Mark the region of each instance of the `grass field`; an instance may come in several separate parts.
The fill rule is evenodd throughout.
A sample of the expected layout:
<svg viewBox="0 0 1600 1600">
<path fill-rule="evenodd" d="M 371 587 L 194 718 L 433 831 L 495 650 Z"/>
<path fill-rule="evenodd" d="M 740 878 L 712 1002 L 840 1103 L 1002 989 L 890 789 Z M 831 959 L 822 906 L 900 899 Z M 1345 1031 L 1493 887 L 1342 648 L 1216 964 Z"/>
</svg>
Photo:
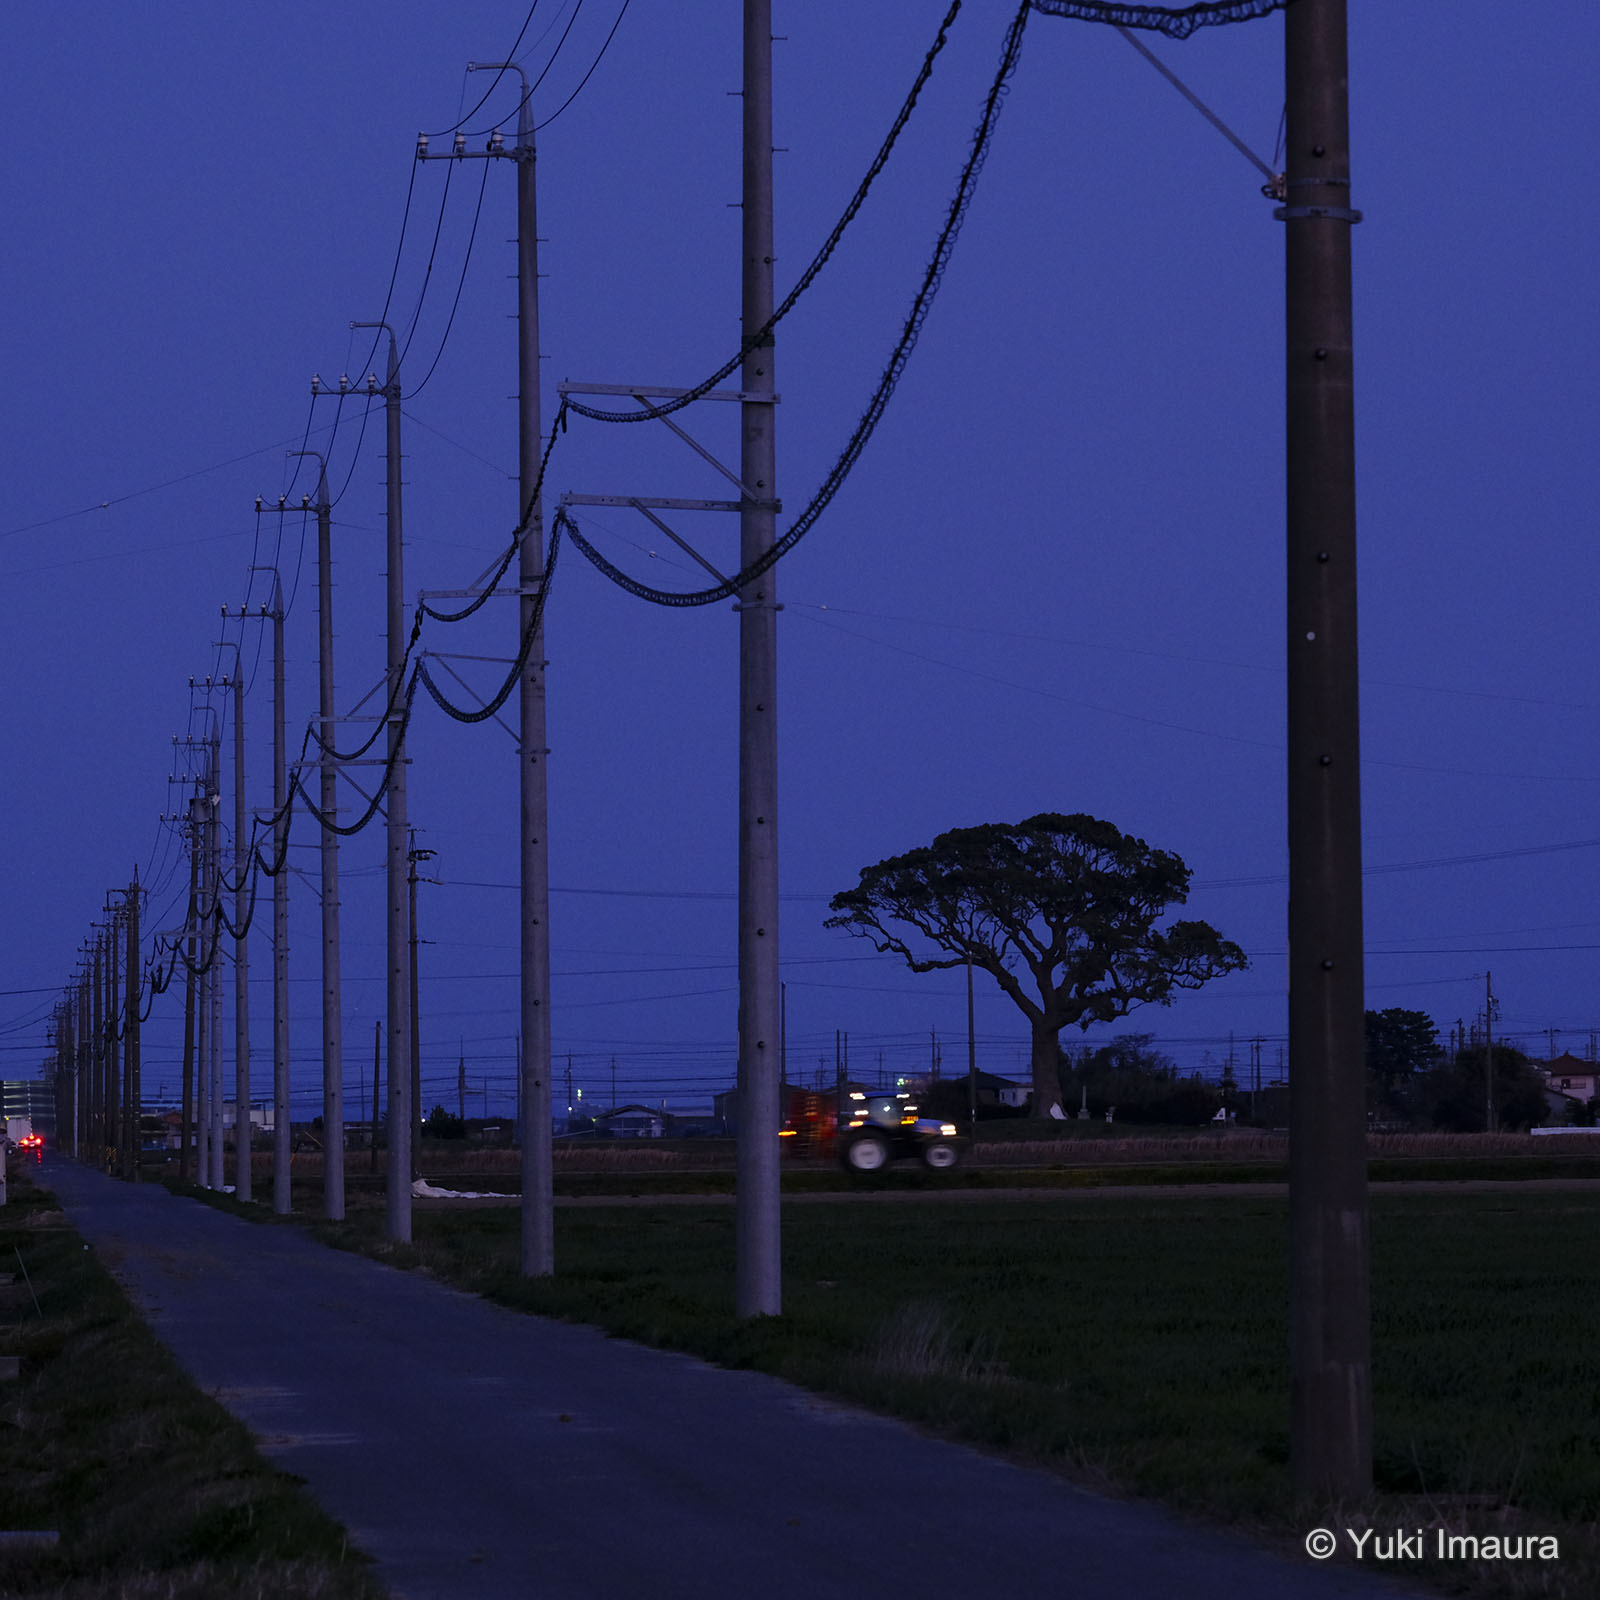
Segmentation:
<svg viewBox="0 0 1600 1600">
<path fill-rule="evenodd" d="M 378 1600 L 382 1593 L 364 1558 L 346 1548 L 344 1534 L 289 1477 L 262 1460 L 245 1428 L 191 1384 L 141 1321 L 94 1255 L 40 1190 L 14 1178 L 0 1218 L 0 1274 L 15 1273 L 15 1282 L 0 1284 L 0 1356 L 20 1357 L 20 1377 L 0 1379 L 0 1522 L 5 1532 L 55 1532 L 60 1542 L 39 1547 L 0 1542 L 0 1596 L 47 1600 Z"/>
<path fill-rule="evenodd" d="M 865 1189 L 1051 1187 L 1287 1181 L 1287 1144 L 1283 1136 L 1246 1130 L 1217 1131 L 1182 1129 L 1113 1133 L 1101 1123 L 1065 1124 L 1024 1137 L 1033 1124 L 992 1124 L 1007 1136 L 980 1138 L 960 1168 L 936 1175 L 906 1162 L 871 1176 L 845 1174 L 832 1159 L 783 1161 L 785 1192 L 847 1192 Z M 1428 1134 L 1377 1134 L 1368 1138 L 1369 1177 L 1374 1181 L 1570 1178 L 1600 1178 L 1600 1142 L 1578 1135 L 1537 1139 L 1524 1134 L 1468 1135 Z M 613 1140 L 556 1142 L 553 1175 L 557 1195 L 733 1193 L 736 1149 L 732 1139 L 675 1140 Z M 520 1183 L 520 1151 L 424 1140 L 419 1169 L 436 1185 L 515 1193 Z M 346 1156 L 346 1184 L 352 1207 L 382 1193 L 384 1151 L 374 1173 L 369 1152 L 352 1150 Z M 314 1213 L 320 1209 L 321 1155 L 295 1155 L 291 1167 L 295 1208 Z M 256 1197 L 271 1199 L 271 1157 L 258 1150 L 253 1165 Z M 151 1172 L 171 1181 L 177 1169 L 170 1163 Z"/>
<path fill-rule="evenodd" d="M 765 1371 L 900 1414 L 930 1428 L 1052 1466 L 1097 1486 L 1159 1499 L 1183 1511 L 1297 1545 L 1310 1524 L 1287 1483 L 1286 1209 L 1282 1199 L 1113 1197 L 1088 1193 L 1060 1200 L 796 1206 L 785 1209 L 785 1315 L 748 1324 L 731 1316 L 732 1208 L 630 1205 L 558 1212 L 558 1278 L 531 1284 L 516 1272 L 518 1213 L 512 1208 L 416 1215 L 413 1246 L 385 1246 L 376 1211 L 317 1228 L 330 1243 L 370 1250 L 525 1309 L 592 1322 L 618 1334 Z M 1518 1568 L 1458 1563 L 1404 1573 L 1459 1592 L 1587 1599 L 1600 1592 L 1600 1343 L 1593 1334 L 1600 1307 L 1600 1194 L 1534 1192 L 1387 1194 L 1373 1199 L 1377 1498 L 1341 1512 L 1350 1526 L 1447 1528 L 1451 1532 L 1556 1534 L 1561 1561 Z"/>
</svg>

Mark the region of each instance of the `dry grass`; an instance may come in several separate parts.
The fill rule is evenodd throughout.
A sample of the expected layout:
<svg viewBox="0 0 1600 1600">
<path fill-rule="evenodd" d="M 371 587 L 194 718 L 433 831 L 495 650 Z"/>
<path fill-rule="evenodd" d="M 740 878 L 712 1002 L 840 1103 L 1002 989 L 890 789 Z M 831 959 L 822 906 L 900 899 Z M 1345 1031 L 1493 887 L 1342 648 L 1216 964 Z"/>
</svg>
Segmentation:
<svg viewBox="0 0 1600 1600">
<path fill-rule="evenodd" d="M 876 1376 L 892 1379 L 948 1379 L 966 1383 L 986 1384 L 1001 1381 L 1005 1375 L 984 1338 L 964 1336 L 953 1324 L 947 1311 L 938 1303 L 913 1301 L 899 1307 L 884 1323 L 873 1348 L 869 1364 Z"/>
</svg>

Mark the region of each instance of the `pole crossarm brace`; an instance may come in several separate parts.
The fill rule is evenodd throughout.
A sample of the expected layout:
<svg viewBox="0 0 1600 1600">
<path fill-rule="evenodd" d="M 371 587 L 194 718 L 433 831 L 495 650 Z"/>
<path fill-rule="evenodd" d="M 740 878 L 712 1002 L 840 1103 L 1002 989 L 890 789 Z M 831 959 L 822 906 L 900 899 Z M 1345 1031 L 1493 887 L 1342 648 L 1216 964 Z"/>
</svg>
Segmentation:
<svg viewBox="0 0 1600 1600">
<path fill-rule="evenodd" d="M 640 500 L 634 499 L 630 504 L 720 583 L 727 583 L 727 577 L 705 558 Z"/>
<path fill-rule="evenodd" d="M 494 660 L 498 658 L 444 655 L 434 652 L 424 652 L 424 658 L 437 660 L 443 668 L 477 703 L 481 709 L 486 703 L 483 696 L 458 672 L 450 664 L 451 659 L 466 660 Z M 521 737 L 498 714 L 492 714 L 491 720 L 504 729 L 520 749 Z"/>
<path fill-rule="evenodd" d="M 558 387 L 558 393 L 563 396 L 570 394 L 614 395 L 632 398 L 643 402 L 645 398 L 677 399 L 695 391 L 683 388 L 575 383 L 564 380 Z M 749 393 L 739 390 L 713 389 L 698 395 L 699 399 L 739 402 L 777 403 L 782 397 L 776 393 Z"/>
<path fill-rule="evenodd" d="M 734 472 L 717 459 L 711 452 L 671 419 L 669 415 L 652 406 L 642 393 L 636 392 L 632 397 L 714 468 L 736 486 L 744 499 L 756 505 L 761 504 L 761 498 Z"/>
<path fill-rule="evenodd" d="M 739 512 L 748 503 L 776 512 L 781 512 L 781 501 L 747 502 L 701 499 L 587 494 L 567 492 L 561 496 L 560 503 L 563 507 L 575 505 L 629 507 L 639 509 L 646 507 L 677 510 Z"/>
<path fill-rule="evenodd" d="M 448 599 L 478 599 L 484 597 L 486 591 L 476 588 L 444 590 L 418 590 L 419 599 L 428 600 L 441 598 Z M 538 594 L 542 586 L 535 585 L 526 587 L 496 588 L 487 592 L 489 598 L 509 598 Z"/>
</svg>

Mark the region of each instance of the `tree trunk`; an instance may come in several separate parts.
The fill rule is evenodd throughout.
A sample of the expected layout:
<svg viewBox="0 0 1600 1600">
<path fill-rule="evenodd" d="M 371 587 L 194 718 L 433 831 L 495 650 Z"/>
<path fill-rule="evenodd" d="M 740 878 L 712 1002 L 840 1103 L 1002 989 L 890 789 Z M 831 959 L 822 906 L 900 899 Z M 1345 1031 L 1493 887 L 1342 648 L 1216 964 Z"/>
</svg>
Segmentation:
<svg viewBox="0 0 1600 1600">
<path fill-rule="evenodd" d="M 1059 1054 L 1059 1026 L 1048 1021 L 1034 1021 L 1032 1028 L 1032 1087 L 1031 1116 L 1037 1119 L 1050 1117 L 1051 1107 L 1060 1105 Z"/>
</svg>

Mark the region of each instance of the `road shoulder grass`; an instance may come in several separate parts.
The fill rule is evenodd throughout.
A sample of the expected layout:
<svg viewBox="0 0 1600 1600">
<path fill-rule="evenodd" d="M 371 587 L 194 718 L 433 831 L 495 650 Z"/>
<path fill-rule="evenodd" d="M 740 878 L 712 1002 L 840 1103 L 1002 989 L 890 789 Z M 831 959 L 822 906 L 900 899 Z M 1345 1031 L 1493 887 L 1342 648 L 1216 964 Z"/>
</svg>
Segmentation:
<svg viewBox="0 0 1600 1600">
<path fill-rule="evenodd" d="M 55 1533 L 56 1543 L 0 1541 L 0 1594 L 24 1600 L 380 1600 L 384 1593 L 364 1556 L 349 1548 L 343 1530 L 322 1512 L 297 1480 L 262 1459 L 244 1426 L 193 1385 L 139 1317 L 112 1278 L 48 1196 L 25 1178 L 14 1177 L 0 1219 L 0 1275 L 15 1273 L 14 1281 L 0 1284 L 0 1357 L 18 1357 L 19 1376 L 0 1380 L 0 1518 L 6 1532 Z"/>
</svg>

